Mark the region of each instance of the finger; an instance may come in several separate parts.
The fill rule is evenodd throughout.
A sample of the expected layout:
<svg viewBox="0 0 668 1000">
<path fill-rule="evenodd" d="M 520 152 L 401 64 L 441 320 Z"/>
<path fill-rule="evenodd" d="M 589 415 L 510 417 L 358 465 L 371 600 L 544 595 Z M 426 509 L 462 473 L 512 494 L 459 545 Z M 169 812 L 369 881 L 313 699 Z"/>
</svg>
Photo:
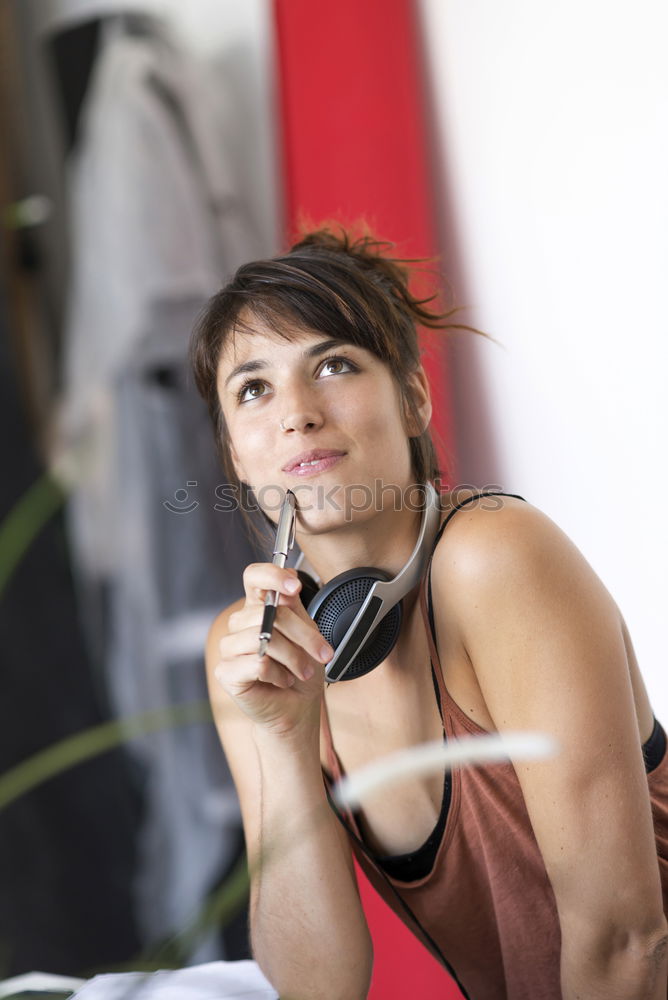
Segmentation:
<svg viewBox="0 0 668 1000">
<path fill-rule="evenodd" d="M 289 640 L 306 651 L 314 659 L 320 663 L 327 663 L 334 656 L 334 650 L 324 638 L 311 618 L 307 615 L 303 617 L 296 613 L 294 606 L 281 606 L 277 610 L 272 633 L 279 632 Z M 258 637 L 260 632 L 263 608 L 257 604 L 245 607 L 230 615 L 228 622 L 229 634 L 256 628 Z"/>
<path fill-rule="evenodd" d="M 302 584 L 293 568 L 282 568 L 271 563 L 251 563 L 245 569 L 243 575 L 243 582 L 246 595 L 246 602 L 250 604 L 264 603 L 265 596 L 269 592 L 277 592 L 285 599 L 298 593 Z"/>
<path fill-rule="evenodd" d="M 292 687 L 296 680 L 295 676 L 278 663 L 268 656 L 259 659 L 256 654 L 249 654 L 230 661 L 222 660 L 214 670 L 214 675 L 223 688 L 233 697 L 243 694 L 258 684 L 263 684 L 284 689 Z"/>
<path fill-rule="evenodd" d="M 302 680 L 309 680 L 314 674 L 316 665 L 325 661 L 312 657 L 300 646 L 287 639 L 278 631 L 274 629 L 265 656 L 279 663 L 295 676 Z M 235 633 L 231 633 L 222 639 L 219 646 L 222 659 L 226 661 L 253 655 L 259 663 L 265 659 L 257 656 L 259 641 L 257 626 Z"/>
<path fill-rule="evenodd" d="M 326 661 L 319 655 L 311 656 L 305 649 L 286 638 L 279 630 L 274 629 L 264 654 L 282 665 L 301 680 L 306 681 L 313 677 L 317 669 Z"/>
</svg>

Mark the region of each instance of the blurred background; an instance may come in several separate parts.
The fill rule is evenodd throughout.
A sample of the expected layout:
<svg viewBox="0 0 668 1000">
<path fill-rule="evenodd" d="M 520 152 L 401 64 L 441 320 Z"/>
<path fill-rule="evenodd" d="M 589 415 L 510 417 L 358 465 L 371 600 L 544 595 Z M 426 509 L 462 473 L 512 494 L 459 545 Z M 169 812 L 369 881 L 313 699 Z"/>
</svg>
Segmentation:
<svg viewBox="0 0 668 1000">
<path fill-rule="evenodd" d="M 153 961 L 174 965 L 248 957 L 244 906 L 223 921 L 201 921 L 202 909 L 243 865 L 243 842 L 234 790 L 204 703 L 203 642 L 213 616 L 241 593 L 240 570 L 261 552 L 246 539 L 239 515 L 216 507 L 224 483 L 204 410 L 187 371 L 186 351 L 192 323 L 203 303 L 244 260 L 279 252 L 302 220 L 364 220 L 406 256 L 435 256 L 445 299 L 462 308 L 457 319 L 490 333 L 499 344 L 462 332 L 422 337 L 446 481 L 517 492 L 551 516 L 582 550 L 625 615 L 658 719 L 668 720 L 664 641 L 668 588 L 666 347 L 668 248 L 667 11 L 659 0 L 619 3 L 530 4 L 522 0 L 243 0 L 7 0 L 0 8 L 0 196 L 2 244 L 0 283 L 0 518 L 0 623 L 2 670 L 0 777 L 0 978 L 33 969 L 81 975 Z M 457 996 L 444 974 L 364 889 L 375 941 L 374 997 Z M 110 733 L 109 748 L 45 781 L 38 775 L 61 757 L 52 749 L 24 779 L 16 767 L 90 729 Z M 124 740 L 112 726 L 139 717 L 144 731 Z"/>
</svg>

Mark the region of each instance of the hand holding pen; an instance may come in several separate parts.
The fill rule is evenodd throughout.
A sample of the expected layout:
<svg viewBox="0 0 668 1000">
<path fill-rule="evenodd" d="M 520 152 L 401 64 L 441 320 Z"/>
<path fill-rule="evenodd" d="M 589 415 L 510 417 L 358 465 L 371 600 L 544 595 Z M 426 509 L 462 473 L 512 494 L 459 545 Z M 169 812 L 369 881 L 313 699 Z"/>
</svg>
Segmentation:
<svg viewBox="0 0 668 1000">
<path fill-rule="evenodd" d="M 272 564 L 284 569 L 288 553 L 294 544 L 295 534 L 296 500 L 294 493 L 288 489 L 280 513 L 274 546 Z M 279 592 L 270 590 L 265 597 L 264 609 L 259 637 L 258 657 L 264 656 L 268 644 L 270 640 L 279 599 Z"/>
</svg>

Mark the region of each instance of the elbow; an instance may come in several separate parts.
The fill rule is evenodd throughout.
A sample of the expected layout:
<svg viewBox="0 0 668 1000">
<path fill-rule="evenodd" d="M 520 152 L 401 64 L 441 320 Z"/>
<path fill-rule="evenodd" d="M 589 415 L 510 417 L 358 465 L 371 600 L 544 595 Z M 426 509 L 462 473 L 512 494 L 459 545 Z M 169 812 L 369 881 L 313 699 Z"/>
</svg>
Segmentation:
<svg viewBox="0 0 668 1000">
<path fill-rule="evenodd" d="M 285 984 L 279 980 L 271 979 L 265 971 L 265 976 L 277 993 L 279 997 L 291 1000 L 322 1000 L 326 996 L 328 1000 L 367 1000 L 371 984 L 371 976 L 363 983 L 351 983 L 346 980 L 339 982 L 332 983 L 331 980 L 325 982 L 325 977 L 320 977 L 317 985 L 312 987 L 304 984 L 303 980 L 295 983 L 288 979 Z"/>
<path fill-rule="evenodd" d="M 633 928 L 623 927 L 617 928 L 604 938 L 602 942 L 603 952 L 612 955 L 625 955 L 631 963 L 635 962 L 645 964 L 665 960 L 668 955 L 668 923 L 662 913 L 653 927 Z"/>
<path fill-rule="evenodd" d="M 658 996 L 665 997 L 665 985 L 668 974 L 668 925 L 663 918 L 651 929 L 619 926 L 594 929 L 589 933 L 580 933 L 577 941 L 562 932 L 562 987 L 565 997 L 587 996 L 595 983 L 596 995 L 620 997 L 630 1000 L 647 1000 Z"/>
<path fill-rule="evenodd" d="M 629 933 L 614 953 L 608 954 L 603 979 L 609 987 L 608 995 L 614 996 L 614 988 L 625 987 L 618 996 L 628 996 L 630 1000 L 647 1000 L 664 997 L 668 975 L 668 928 L 664 927 L 651 936 Z"/>
<path fill-rule="evenodd" d="M 358 954 L 347 953 L 329 956 L 323 952 L 317 960 L 306 964 L 293 960 L 288 963 L 276 960 L 276 954 L 273 962 L 259 949 L 252 948 L 254 957 L 266 978 L 281 997 L 292 1000 L 322 1000 L 326 996 L 328 1000 L 367 1000 L 370 989 L 373 969 L 373 948 L 369 937 L 368 946 L 357 950 Z"/>
<path fill-rule="evenodd" d="M 668 922 L 664 913 L 661 889 L 658 879 L 656 886 L 630 881 L 617 886 L 614 892 L 599 883 L 579 893 L 574 885 L 568 895 L 556 892 L 562 942 L 562 946 L 575 952 L 585 952 L 604 962 L 617 956 L 627 956 L 629 961 L 645 961 L 649 956 L 660 955 L 668 940 Z"/>
<path fill-rule="evenodd" d="M 660 926 L 649 936 L 645 935 L 638 940 L 631 939 L 630 944 L 632 953 L 637 959 L 653 983 L 661 975 L 661 982 L 666 982 L 668 970 L 668 924 L 664 916 Z"/>
</svg>

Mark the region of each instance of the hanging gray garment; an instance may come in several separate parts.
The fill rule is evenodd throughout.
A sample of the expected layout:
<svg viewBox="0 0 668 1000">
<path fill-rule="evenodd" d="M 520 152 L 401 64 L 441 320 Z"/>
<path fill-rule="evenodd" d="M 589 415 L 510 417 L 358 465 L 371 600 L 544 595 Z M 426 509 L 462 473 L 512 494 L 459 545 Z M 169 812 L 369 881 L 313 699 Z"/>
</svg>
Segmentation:
<svg viewBox="0 0 668 1000">
<path fill-rule="evenodd" d="M 115 31 L 104 40 L 82 116 L 81 144 L 71 169 L 74 269 L 71 292 L 61 436 L 63 445 L 85 445 L 82 471 L 69 505 L 71 537 L 84 595 L 105 587 L 107 632 L 102 659 L 113 703 L 120 716 L 206 699 L 202 653 L 207 629 L 216 613 L 241 593 L 242 568 L 260 554 L 246 542 L 240 512 L 216 511 L 215 487 L 224 483 L 218 468 L 209 421 L 187 370 L 186 351 L 195 312 L 242 261 L 274 252 L 253 235 L 259 229 L 235 193 L 234 180 L 225 158 L 227 105 L 199 67 L 175 50 L 159 32 L 153 37 L 127 37 Z M 140 846 L 141 866 L 136 888 L 138 918 L 148 945 L 182 930 L 196 916 L 204 896 L 230 862 L 238 832 L 239 811 L 233 787 L 212 723 L 167 728 L 132 743 L 146 771 L 146 811 Z M 192 962 L 224 957 L 213 933 L 189 955 Z"/>
<path fill-rule="evenodd" d="M 206 632 L 217 611 L 241 594 L 241 569 L 259 554 L 250 549 L 236 511 L 216 510 L 216 489 L 225 484 L 212 463 L 207 411 L 196 394 L 181 355 L 183 329 L 192 316 L 193 302 L 155 306 L 151 331 L 118 381 L 117 430 L 120 489 L 117 514 L 129 528 L 120 535 L 119 565 L 112 589 L 112 623 L 109 672 L 122 716 L 151 708 L 189 704 L 207 699 L 201 652 Z M 147 817 L 140 844 L 142 862 L 138 892 L 139 920 L 151 942 L 182 928 L 231 859 L 239 821 L 236 796 L 213 725 L 172 726 L 141 740 L 135 747 L 148 770 Z M 203 962 L 212 952 L 200 949 L 194 957 Z"/>
</svg>

